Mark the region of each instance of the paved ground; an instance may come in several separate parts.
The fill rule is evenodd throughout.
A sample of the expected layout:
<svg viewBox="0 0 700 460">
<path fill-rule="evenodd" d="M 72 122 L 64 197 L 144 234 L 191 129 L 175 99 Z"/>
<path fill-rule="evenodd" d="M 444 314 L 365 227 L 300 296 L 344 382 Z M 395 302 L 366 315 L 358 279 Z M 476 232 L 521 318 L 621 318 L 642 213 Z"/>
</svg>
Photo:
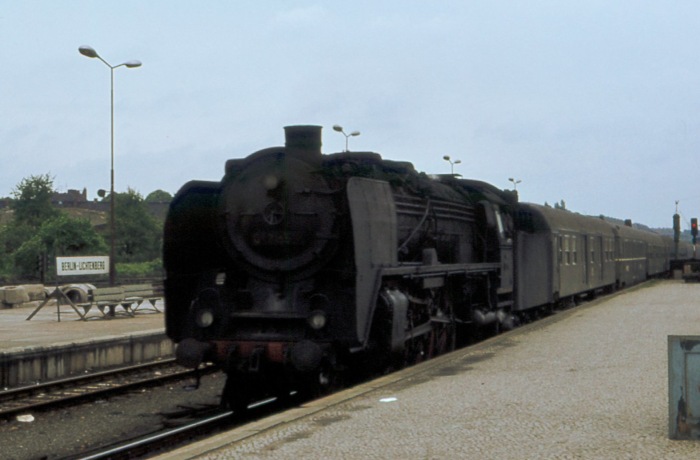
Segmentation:
<svg viewBox="0 0 700 460">
<path fill-rule="evenodd" d="M 700 335 L 700 284 L 688 284 L 678 281 L 664 281 L 638 288 L 563 313 L 477 345 L 258 422 L 166 455 L 162 458 L 381 459 L 700 459 L 700 442 L 668 440 L 667 335 Z"/>
<path fill-rule="evenodd" d="M 45 305 L 30 321 L 25 320 L 39 304 L 35 303 L 20 308 L 0 309 L 0 352 L 7 353 L 39 347 L 43 347 L 101 339 L 105 339 L 115 336 L 148 334 L 164 332 L 164 315 L 153 313 L 143 306 L 134 317 L 119 314 L 113 319 L 101 319 L 98 309 L 92 309 L 88 321 L 81 321 L 71 307 L 66 305 L 61 306 L 61 321 L 59 322 L 55 304 Z M 157 305 L 162 311 L 163 305 L 161 300 Z M 116 312 L 122 312 L 120 307 Z"/>
</svg>

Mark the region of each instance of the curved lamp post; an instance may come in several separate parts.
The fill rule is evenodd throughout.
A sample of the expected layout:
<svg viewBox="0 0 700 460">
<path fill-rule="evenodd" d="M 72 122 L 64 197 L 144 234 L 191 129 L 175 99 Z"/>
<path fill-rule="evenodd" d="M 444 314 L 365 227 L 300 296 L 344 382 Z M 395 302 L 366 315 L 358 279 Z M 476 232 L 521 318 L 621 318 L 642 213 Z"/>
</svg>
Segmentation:
<svg viewBox="0 0 700 460">
<path fill-rule="evenodd" d="M 517 180 L 513 178 L 509 178 L 508 180 L 512 182 L 514 187 L 514 191 L 517 191 L 517 184 L 521 183 L 523 181 L 521 180 Z"/>
<path fill-rule="evenodd" d="M 79 46 L 79 53 L 90 58 L 97 58 L 110 68 L 111 78 L 111 167 L 110 172 L 111 176 L 110 189 L 110 250 L 109 271 L 110 285 L 114 286 L 116 281 L 115 256 L 116 252 L 115 247 L 115 205 L 114 182 L 114 69 L 124 66 L 128 68 L 140 67 L 142 63 L 136 59 L 113 66 L 101 57 L 91 46 Z"/>
<path fill-rule="evenodd" d="M 461 160 L 455 160 L 454 162 L 452 161 L 450 156 L 448 155 L 444 155 L 443 158 L 446 161 L 450 163 L 451 167 L 451 175 L 454 175 L 454 165 L 462 163 L 461 162 Z"/>
<path fill-rule="evenodd" d="M 349 137 L 354 136 L 359 136 L 361 132 L 357 131 L 354 131 L 348 134 L 345 133 L 343 127 L 337 124 L 333 126 L 334 130 L 344 135 L 346 139 L 346 143 L 345 150 L 347 153 L 348 149 L 348 141 Z"/>
</svg>

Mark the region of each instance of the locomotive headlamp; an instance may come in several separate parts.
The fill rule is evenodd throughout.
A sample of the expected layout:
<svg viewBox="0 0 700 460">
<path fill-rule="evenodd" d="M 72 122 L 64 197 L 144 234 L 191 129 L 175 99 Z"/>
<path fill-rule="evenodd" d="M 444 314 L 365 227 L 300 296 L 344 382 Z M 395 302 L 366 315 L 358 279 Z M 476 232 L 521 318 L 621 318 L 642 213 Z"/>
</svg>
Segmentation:
<svg viewBox="0 0 700 460">
<path fill-rule="evenodd" d="M 326 313 L 321 310 L 315 310 L 308 316 L 307 321 L 310 327 L 315 330 L 319 330 L 324 328 L 327 324 L 327 320 Z"/>
<path fill-rule="evenodd" d="M 266 190 L 273 190 L 278 187 L 279 183 L 279 178 L 274 175 L 266 175 L 263 179 L 263 186 L 264 186 Z"/>
<path fill-rule="evenodd" d="M 212 325 L 214 321 L 214 315 L 212 310 L 208 308 L 204 308 L 197 311 L 195 317 L 195 321 L 197 325 L 201 328 L 206 328 Z"/>
</svg>

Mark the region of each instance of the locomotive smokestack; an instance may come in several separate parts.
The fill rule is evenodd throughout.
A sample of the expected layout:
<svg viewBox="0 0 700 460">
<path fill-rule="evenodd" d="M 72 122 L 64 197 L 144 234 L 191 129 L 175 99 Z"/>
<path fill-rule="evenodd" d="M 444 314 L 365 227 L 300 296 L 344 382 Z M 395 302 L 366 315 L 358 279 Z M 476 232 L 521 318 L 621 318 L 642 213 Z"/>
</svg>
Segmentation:
<svg viewBox="0 0 700 460">
<path fill-rule="evenodd" d="M 321 133 L 322 127 L 313 125 L 297 125 L 284 127 L 285 131 L 285 147 L 293 154 L 301 157 L 307 160 L 314 160 L 318 161 L 321 157 Z"/>
</svg>

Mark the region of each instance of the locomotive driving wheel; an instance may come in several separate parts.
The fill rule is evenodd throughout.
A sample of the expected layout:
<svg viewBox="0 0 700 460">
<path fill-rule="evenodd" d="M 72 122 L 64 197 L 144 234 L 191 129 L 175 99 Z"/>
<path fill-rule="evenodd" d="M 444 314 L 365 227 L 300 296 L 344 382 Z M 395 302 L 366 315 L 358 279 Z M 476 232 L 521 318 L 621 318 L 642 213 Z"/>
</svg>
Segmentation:
<svg viewBox="0 0 700 460">
<path fill-rule="evenodd" d="M 442 354 L 448 353 L 455 350 L 456 346 L 457 329 L 455 316 L 452 302 L 446 291 L 441 298 L 441 308 L 439 311 L 443 314 L 433 320 L 433 329 L 431 335 L 431 357 Z"/>
<path fill-rule="evenodd" d="M 425 337 L 421 337 L 407 341 L 404 356 L 404 362 L 402 367 L 406 367 L 415 365 L 425 361 L 425 360 L 429 359 L 428 352 L 429 354 L 429 346 Z"/>
<path fill-rule="evenodd" d="M 444 322 L 440 321 L 435 323 L 430 335 L 430 346 L 428 356 L 430 358 L 453 351 L 455 349 L 456 335 L 456 329 L 454 317 L 451 317 Z"/>
<path fill-rule="evenodd" d="M 456 345 L 456 322 L 452 303 L 446 290 L 441 290 L 433 296 L 434 302 L 437 306 L 431 316 L 431 330 L 428 339 L 427 354 L 426 358 L 430 359 L 436 356 L 447 353 L 454 350 Z"/>
</svg>

